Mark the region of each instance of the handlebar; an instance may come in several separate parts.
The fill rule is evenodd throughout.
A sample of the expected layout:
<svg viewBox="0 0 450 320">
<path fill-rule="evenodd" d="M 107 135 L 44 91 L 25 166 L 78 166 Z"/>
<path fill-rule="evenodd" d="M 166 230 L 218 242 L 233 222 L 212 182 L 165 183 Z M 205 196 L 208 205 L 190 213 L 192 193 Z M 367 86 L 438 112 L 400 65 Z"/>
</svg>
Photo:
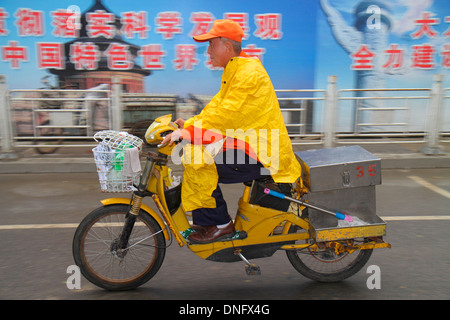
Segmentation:
<svg viewBox="0 0 450 320">
<path fill-rule="evenodd" d="M 140 154 L 143 157 L 151 158 L 152 160 L 157 161 L 166 161 L 168 160 L 166 155 L 159 153 L 158 153 L 151 151 L 141 151 Z"/>
</svg>

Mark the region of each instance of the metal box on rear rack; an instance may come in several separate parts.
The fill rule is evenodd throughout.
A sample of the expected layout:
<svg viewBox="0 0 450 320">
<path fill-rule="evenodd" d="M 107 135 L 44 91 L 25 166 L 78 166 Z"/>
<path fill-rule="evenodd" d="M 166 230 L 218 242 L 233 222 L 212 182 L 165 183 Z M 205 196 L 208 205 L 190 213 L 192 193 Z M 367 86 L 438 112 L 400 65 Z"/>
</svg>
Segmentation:
<svg viewBox="0 0 450 320">
<path fill-rule="evenodd" d="M 302 178 L 305 185 L 308 189 L 306 200 L 312 204 L 336 212 L 346 213 L 354 218 L 354 222 L 350 223 L 335 218 L 313 209 L 308 209 L 309 219 L 316 232 L 316 241 L 327 241 L 360 237 L 370 237 L 381 236 L 385 234 L 385 222 L 376 215 L 376 199 L 375 186 L 381 184 L 381 159 L 359 146 L 342 147 L 296 152 L 297 159 L 302 166 Z"/>
</svg>

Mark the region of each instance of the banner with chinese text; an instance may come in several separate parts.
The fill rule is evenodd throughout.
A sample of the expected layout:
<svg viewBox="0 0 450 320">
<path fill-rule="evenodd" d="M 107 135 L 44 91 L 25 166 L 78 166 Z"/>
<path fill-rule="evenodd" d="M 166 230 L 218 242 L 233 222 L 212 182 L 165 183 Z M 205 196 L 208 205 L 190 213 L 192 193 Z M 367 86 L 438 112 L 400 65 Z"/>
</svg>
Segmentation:
<svg viewBox="0 0 450 320">
<path fill-rule="evenodd" d="M 387 100 L 382 98 L 388 96 L 429 96 L 429 91 L 369 91 L 374 89 L 389 88 L 431 89 L 435 75 L 440 74 L 444 77 L 443 88 L 450 88 L 450 2 L 446 0 L 367 0 L 363 1 L 345 0 L 320 0 L 317 18 L 317 35 L 315 82 L 315 88 L 326 88 L 328 75 L 336 75 L 339 89 L 357 89 L 352 92 L 341 94 L 348 96 L 352 94 L 356 97 L 368 97 L 368 100 L 340 100 L 340 112 L 338 131 L 356 130 L 355 123 L 407 123 L 407 125 L 382 128 L 391 131 L 406 131 L 423 130 L 427 115 L 427 107 L 426 100 L 420 99 Z M 442 129 L 450 127 L 450 120 L 448 116 L 442 120 Z M 448 102 L 444 107 L 443 114 L 448 115 L 450 111 Z M 379 111 L 395 107 L 398 111 Z M 357 113 L 357 107 L 367 111 Z M 372 117 L 362 118 L 372 112 Z"/>
<path fill-rule="evenodd" d="M 338 75 L 340 87 L 351 88 L 356 87 L 355 71 L 374 70 L 375 75 L 380 77 L 380 84 L 386 88 L 425 87 L 430 87 L 433 74 L 445 74 L 448 85 L 450 65 L 450 2 L 445 0 L 421 0 L 415 1 L 395 0 L 387 1 L 321 0 L 317 18 L 316 87 L 325 87 L 327 75 Z"/>
<path fill-rule="evenodd" d="M 84 90 L 106 80 L 105 70 L 129 75 L 127 91 L 132 92 L 163 93 L 185 96 L 190 94 L 212 95 L 219 91 L 221 71 L 212 68 L 207 55 L 207 43 L 196 43 L 191 37 L 208 31 L 215 19 L 233 19 L 244 28 L 243 50 L 249 55 L 259 58 L 267 70 L 276 89 L 326 89 L 329 75 L 337 76 L 339 88 L 358 89 L 397 88 L 431 88 L 435 74 L 444 75 L 444 87 L 450 87 L 450 2 L 446 0 L 273 0 L 245 1 L 233 0 L 212 2 L 205 0 L 135 0 L 130 3 L 119 0 L 42 1 L 16 0 L 0 2 L 0 73 L 6 75 L 9 89 L 32 89 L 42 87 L 41 78 L 52 74 L 55 83 L 68 85 L 68 78 L 88 74 L 98 74 L 97 81 L 70 83 Z M 338 121 L 346 131 L 354 122 L 351 110 L 343 110 Z M 423 100 L 412 106 L 412 118 L 424 121 Z M 315 113 L 314 120 L 317 126 L 323 117 Z M 349 109 L 355 108 L 355 104 L 347 103 Z M 378 107 L 375 102 L 367 107 Z"/>
<path fill-rule="evenodd" d="M 116 0 L 42 1 L 17 0 L 13 1 L 2 1 L 0 5 L 0 25 L 1 73 L 7 75 L 9 88 L 37 88 L 41 86 L 40 79 L 49 73 L 61 75 L 79 74 L 104 69 L 125 72 L 135 71 L 145 75 L 143 91 L 151 93 L 196 94 L 214 94 L 219 90 L 221 71 L 212 69 L 206 54 L 208 43 L 196 43 L 191 36 L 206 32 L 210 29 L 214 20 L 226 18 L 237 21 L 244 28 L 243 50 L 250 56 L 258 57 L 264 64 L 276 88 L 313 88 L 314 82 L 317 1 L 245 1 L 234 0 L 214 2 L 203 0 L 184 1 L 180 0 L 159 0 L 155 1 L 133 0 L 131 7 L 129 2 Z"/>
</svg>

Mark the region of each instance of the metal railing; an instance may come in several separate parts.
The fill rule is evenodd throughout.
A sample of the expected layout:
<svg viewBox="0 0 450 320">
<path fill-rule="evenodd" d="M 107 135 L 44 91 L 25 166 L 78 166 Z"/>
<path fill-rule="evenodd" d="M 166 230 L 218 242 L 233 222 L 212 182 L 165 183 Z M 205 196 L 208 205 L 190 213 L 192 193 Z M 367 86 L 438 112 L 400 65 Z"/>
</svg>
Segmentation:
<svg viewBox="0 0 450 320">
<path fill-rule="evenodd" d="M 323 144 L 323 134 L 319 132 L 313 132 L 311 120 L 310 116 L 308 120 L 308 113 L 311 114 L 313 106 L 316 108 L 321 108 L 326 99 L 326 90 L 314 89 L 305 89 L 301 90 L 295 89 L 277 89 L 276 92 L 277 93 L 281 111 L 285 120 L 285 124 L 287 128 L 293 145 Z M 296 118 L 297 122 L 292 122 L 294 113 L 299 115 Z M 288 93 L 289 97 L 282 97 Z M 298 128 L 296 130 L 292 128 Z"/>
<path fill-rule="evenodd" d="M 416 88 L 389 89 L 385 88 L 383 89 L 369 89 L 365 90 L 359 89 L 345 89 L 339 90 L 339 102 L 348 101 L 354 102 L 355 106 L 355 121 L 352 133 L 343 133 L 337 134 L 337 137 L 367 137 L 422 136 L 424 135 L 424 129 L 421 133 L 419 129 L 413 130 L 411 127 L 412 101 L 421 100 L 423 105 L 427 105 L 430 98 L 431 89 Z M 389 122 L 385 121 L 379 122 L 375 121 L 369 122 L 364 121 L 364 113 L 372 112 L 375 116 L 380 113 L 384 113 L 385 117 L 393 120 Z M 360 97 L 356 96 L 349 97 L 343 96 L 346 93 L 362 93 L 360 92 L 369 93 L 377 92 L 377 96 Z M 394 93 L 399 94 L 403 92 L 407 92 L 413 94 L 425 92 L 428 95 L 402 95 L 390 96 L 386 93 Z M 402 113 L 401 119 L 396 119 L 395 115 Z M 372 106 L 374 102 L 379 103 L 382 106 Z M 371 128 L 365 132 L 361 130 L 363 128 Z M 367 102 L 369 106 L 362 106 Z M 430 107 L 422 108 L 426 110 Z"/>
<path fill-rule="evenodd" d="M 337 77 L 329 76 L 327 89 L 288 90 L 284 89 L 276 90 L 282 113 L 290 136 L 294 145 L 316 144 L 331 147 L 341 144 L 364 143 L 426 143 L 423 153 L 436 154 L 440 153 L 439 143 L 448 142 L 449 132 L 443 129 L 443 120 L 450 109 L 450 88 L 443 88 L 443 75 L 436 75 L 431 88 L 395 88 L 373 89 L 337 89 Z M 123 123 L 123 99 L 118 79 L 114 79 L 111 90 L 7 90 L 6 78 L 0 74 L 0 135 L 1 141 L 0 158 L 8 158 L 8 154 L 13 153 L 15 147 L 38 147 L 28 142 L 59 139 L 72 141 L 91 139 L 94 131 L 92 104 L 103 103 L 108 111 L 108 122 L 105 129 L 121 130 Z M 22 136 L 17 133 L 17 125 L 12 114 L 17 111 L 17 107 L 11 108 L 14 103 L 24 103 L 32 114 L 32 132 Z M 376 114 L 385 113 L 388 120 L 376 121 L 364 115 L 368 113 Z M 44 136 L 43 131 L 55 129 L 64 134 Z M 64 142 L 57 146 L 61 147 L 79 147 L 79 143 Z M 52 106 L 52 102 L 59 103 L 58 107 Z M 130 99 L 130 93 L 125 98 Z M 92 96 L 96 94 L 103 96 Z"/>
<path fill-rule="evenodd" d="M 22 90 L 10 90 L 7 98 L 9 103 L 10 112 L 13 116 L 11 120 L 17 124 L 17 121 L 14 121 L 14 113 L 21 113 L 24 118 L 28 117 L 30 128 L 21 131 L 15 126 L 14 135 L 13 139 L 16 141 L 31 141 L 35 144 L 15 143 L 15 147 L 45 147 L 45 141 L 72 140 L 86 140 L 92 138 L 94 125 L 93 120 L 93 116 L 96 112 L 99 105 L 103 105 L 103 110 L 110 110 L 110 103 L 109 90 L 79 90 L 57 89 L 48 89 L 28 90 L 24 89 Z M 60 147 L 83 146 L 79 144 L 75 145 L 71 144 L 52 144 L 52 147 Z M 104 129 L 108 129 L 112 126 L 109 121 L 110 118 L 109 114 L 105 116 L 107 122 L 103 125 Z M 43 142 L 43 145 L 36 144 L 37 140 Z"/>
<path fill-rule="evenodd" d="M 309 93 L 309 96 L 303 96 L 284 98 L 279 98 L 282 112 L 300 112 L 305 113 L 304 103 L 308 101 L 314 102 L 313 112 L 320 119 L 315 119 L 314 129 L 309 134 L 302 131 L 295 133 L 289 132 L 293 145 L 315 144 L 330 147 L 341 144 L 358 144 L 423 143 L 427 145 L 421 150 L 427 154 L 441 154 L 439 143 L 450 142 L 446 137 L 450 136 L 450 132 L 443 130 L 443 119 L 450 119 L 444 116 L 446 110 L 450 108 L 445 109 L 446 103 L 450 101 L 450 88 L 442 88 L 443 75 L 435 75 L 433 84 L 431 88 L 391 88 L 369 89 L 337 89 L 337 77 L 329 76 L 327 90 L 276 90 L 277 93 Z M 303 117 L 299 124 L 289 123 L 289 117 L 284 114 L 287 128 L 297 126 L 304 128 L 306 124 Z M 283 108 L 283 104 L 285 100 L 292 101 L 300 101 L 297 107 Z M 368 121 L 364 114 L 371 112 L 374 116 Z M 380 113 L 384 113 L 384 117 L 377 117 Z"/>
</svg>

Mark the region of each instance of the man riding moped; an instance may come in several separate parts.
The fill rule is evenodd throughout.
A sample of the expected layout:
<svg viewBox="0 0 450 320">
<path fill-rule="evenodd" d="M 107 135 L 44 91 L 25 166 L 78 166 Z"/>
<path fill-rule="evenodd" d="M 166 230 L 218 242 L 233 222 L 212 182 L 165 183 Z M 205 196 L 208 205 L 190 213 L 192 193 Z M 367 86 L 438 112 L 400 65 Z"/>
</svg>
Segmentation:
<svg viewBox="0 0 450 320">
<path fill-rule="evenodd" d="M 184 168 L 182 191 L 182 205 L 186 211 L 192 211 L 195 232 L 188 235 L 191 243 L 209 243 L 227 239 L 235 234 L 234 226 L 218 183 L 233 183 L 244 182 L 262 178 L 272 179 L 288 192 L 292 184 L 301 175 L 301 166 L 296 160 L 273 86 L 267 73 L 259 60 L 248 56 L 242 51 L 241 43 L 244 32 L 238 23 L 230 20 L 216 20 L 208 33 L 192 37 L 198 42 L 209 42 L 208 52 L 213 67 L 224 67 L 220 90 L 199 114 L 185 121 L 179 118 L 176 122 L 181 128 L 165 137 L 162 144 L 183 140 L 188 143 L 184 146 L 183 164 Z"/>
</svg>

